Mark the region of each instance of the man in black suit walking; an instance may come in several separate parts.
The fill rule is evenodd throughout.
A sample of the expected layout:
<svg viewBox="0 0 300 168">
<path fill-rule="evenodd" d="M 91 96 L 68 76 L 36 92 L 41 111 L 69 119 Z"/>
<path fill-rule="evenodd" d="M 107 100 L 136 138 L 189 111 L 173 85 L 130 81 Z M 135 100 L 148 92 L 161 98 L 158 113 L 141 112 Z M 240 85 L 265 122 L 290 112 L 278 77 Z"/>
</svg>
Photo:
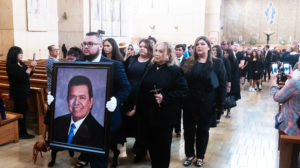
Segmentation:
<svg viewBox="0 0 300 168">
<path fill-rule="evenodd" d="M 264 48 L 265 54 L 265 72 L 264 79 L 265 77 L 265 80 L 268 75 L 268 80 L 270 80 L 271 67 L 272 53 L 270 49 L 269 50 L 270 46 L 268 45 L 267 44 Z"/>
<path fill-rule="evenodd" d="M 93 105 L 94 100 L 93 95 L 92 85 L 90 79 L 84 76 L 75 76 L 69 81 L 68 88 L 68 94 L 67 98 L 68 108 L 70 113 L 59 117 L 54 120 L 54 141 L 62 142 L 64 143 L 80 145 L 99 148 L 103 148 L 104 129 L 91 113 L 91 109 Z"/>
</svg>

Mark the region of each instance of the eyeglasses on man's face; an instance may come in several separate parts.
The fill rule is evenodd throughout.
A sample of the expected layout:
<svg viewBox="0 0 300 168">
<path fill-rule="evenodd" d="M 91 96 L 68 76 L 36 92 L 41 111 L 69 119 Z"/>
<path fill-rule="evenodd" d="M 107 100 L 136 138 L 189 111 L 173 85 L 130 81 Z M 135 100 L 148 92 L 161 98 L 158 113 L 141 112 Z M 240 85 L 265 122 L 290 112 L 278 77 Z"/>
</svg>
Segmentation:
<svg viewBox="0 0 300 168">
<path fill-rule="evenodd" d="M 88 46 L 86 47 L 91 47 L 95 45 L 98 45 L 99 43 L 88 42 L 85 42 L 81 43 L 82 48 L 83 47 Z"/>
</svg>

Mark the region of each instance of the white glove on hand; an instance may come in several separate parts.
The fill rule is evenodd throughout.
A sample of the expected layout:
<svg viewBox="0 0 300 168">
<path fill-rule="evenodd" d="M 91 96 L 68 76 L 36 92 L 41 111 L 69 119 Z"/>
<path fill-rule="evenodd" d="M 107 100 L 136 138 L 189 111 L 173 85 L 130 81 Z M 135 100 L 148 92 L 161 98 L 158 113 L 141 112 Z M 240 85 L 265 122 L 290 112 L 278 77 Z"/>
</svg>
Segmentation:
<svg viewBox="0 0 300 168">
<path fill-rule="evenodd" d="M 51 94 L 51 92 L 48 92 L 47 99 L 47 104 L 49 105 L 53 102 L 54 98 Z"/>
<path fill-rule="evenodd" d="M 114 96 L 112 97 L 111 98 L 106 104 L 106 107 L 108 111 L 113 112 L 114 112 L 115 108 L 116 110 L 117 105 L 117 101 L 115 97 Z"/>
</svg>

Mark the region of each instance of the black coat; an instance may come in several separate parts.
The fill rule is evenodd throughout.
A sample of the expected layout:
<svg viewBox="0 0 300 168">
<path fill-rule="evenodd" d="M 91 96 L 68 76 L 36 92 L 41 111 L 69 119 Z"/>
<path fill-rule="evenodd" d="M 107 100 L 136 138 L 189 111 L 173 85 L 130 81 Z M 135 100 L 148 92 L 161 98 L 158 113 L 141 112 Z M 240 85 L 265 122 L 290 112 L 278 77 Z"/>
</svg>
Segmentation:
<svg viewBox="0 0 300 168">
<path fill-rule="evenodd" d="M 187 58 L 183 57 L 180 63 L 180 67 L 182 67 L 186 61 L 186 59 Z"/>
<path fill-rule="evenodd" d="M 101 148 L 103 149 L 104 147 L 104 129 L 96 120 L 92 115 L 90 112 L 88 115 L 82 123 L 73 138 L 71 144 L 81 145 L 85 146 Z M 66 114 L 68 115 L 61 116 L 57 118 L 54 120 L 53 139 L 55 141 L 66 143 L 67 143 L 68 139 L 68 134 L 71 121 L 71 114 Z"/>
<path fill-rule="evenodd" d="M 176 108 L 176 104 L 181 97 L 185 96 L 187 89 L 187 84 L 182 71 L 178 66 L 171 66 L 163 65 L 159 67 L 155 64 L 149 64 L 149 65 L 142 79 L 140 89 L 138 96 L 137 109 L 137 114 L 143 123 L 149 127 L 167 127 L 174 123 L 175 117 L 173 113 Z M 157 89 L 161 89 L 157 92 L 163 94 L 163 102 L 159 105 L 156 101 L 154 95 L 156 93 L 151 91 L 154 90 L 155 85 Z"/>
<path fill-rule="evenodd" d="M 194 115 L 194 119 L 201 118 L 210 118 L 213 114 L 214 116 L 215 108 L 222 109 L 226 93 L 226 75 L 224 66 L 221 60 L 217 58 L 213 60 L 213 66 L 209 62 L 205 63 L 197 63 L 186 72 L 185 75 L 188 85 L 189 89 L 188 94 L 184 101 L 184 113 L 187 113 L 189 115 Z M 216 74 L 219 85 L 216 87 L 213 86 L 213 81 L 210 74 Z"/>
<path fill-rule="evenodd" d="M 272 58 L 272 54 L 271 50 L 268 50 L 267 55 L 265 55 L 265 65 L 266 69 L 269 69 L 271 64 Z"/>
<path fill-rule="evenodd" d="M 230 59 L 231 73 L 230 71 L 231 75 L 231 78 L 230 83 L 231 81 L 231 86 L 230 95 L 233 95 L 235 98 L 237 100 L 241 98 L 240 89 L 240 77 L 239 72 L 238 61 L 235 59 L 231 60 Z"/>
<path fill-rule="evenodd" d="M 26 64 L 25 66 L 23 63 L 21 68 L 18 64 L 10 64 L 6 69 L 9 83 L 10 87 L 9 86 L 10 96 L 15 99 L 16 98 L 24 97 L 25 98 L 29 95 L 30 91 L 30 77 L 33 73 L 33 70 L 30 75 L 26 73 L 27 68 Z"/>
<path fill-rule="evenodd" d="M 230 62 L 227 58 L 223 57 L 222 56 L 222 60 L 226 71 L 226 79 L 229 83 L 230 82 L 232 77 L 231 76 L 231 67 Z"/>
</svg>

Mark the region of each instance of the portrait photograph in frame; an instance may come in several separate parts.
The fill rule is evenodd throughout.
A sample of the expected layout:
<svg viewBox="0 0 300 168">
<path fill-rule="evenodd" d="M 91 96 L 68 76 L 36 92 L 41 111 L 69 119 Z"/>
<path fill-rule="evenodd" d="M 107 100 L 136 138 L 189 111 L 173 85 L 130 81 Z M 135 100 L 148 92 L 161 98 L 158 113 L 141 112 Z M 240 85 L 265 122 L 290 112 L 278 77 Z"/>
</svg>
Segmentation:
<svg viewBox="0 0 300 168">
<path fill-rule="evenodd" d="M 107 155 L 109 147 L 108 143 L 109 137 L 109 129 L 111 114 L 105 107 L 106 102 L 110 99 L 111 95 L 112 77 L 112 63 L 101 63 L 79 62 L 61 62 L 57 63 L 54 63 L 53 71 L 52 88 L 51 94 L 54 96 L 54 100 L 50 107 L 51 113 L 49 129 L 49 143 L 51 148 L 65 149 L 100 155 Z"/>
</svg>

